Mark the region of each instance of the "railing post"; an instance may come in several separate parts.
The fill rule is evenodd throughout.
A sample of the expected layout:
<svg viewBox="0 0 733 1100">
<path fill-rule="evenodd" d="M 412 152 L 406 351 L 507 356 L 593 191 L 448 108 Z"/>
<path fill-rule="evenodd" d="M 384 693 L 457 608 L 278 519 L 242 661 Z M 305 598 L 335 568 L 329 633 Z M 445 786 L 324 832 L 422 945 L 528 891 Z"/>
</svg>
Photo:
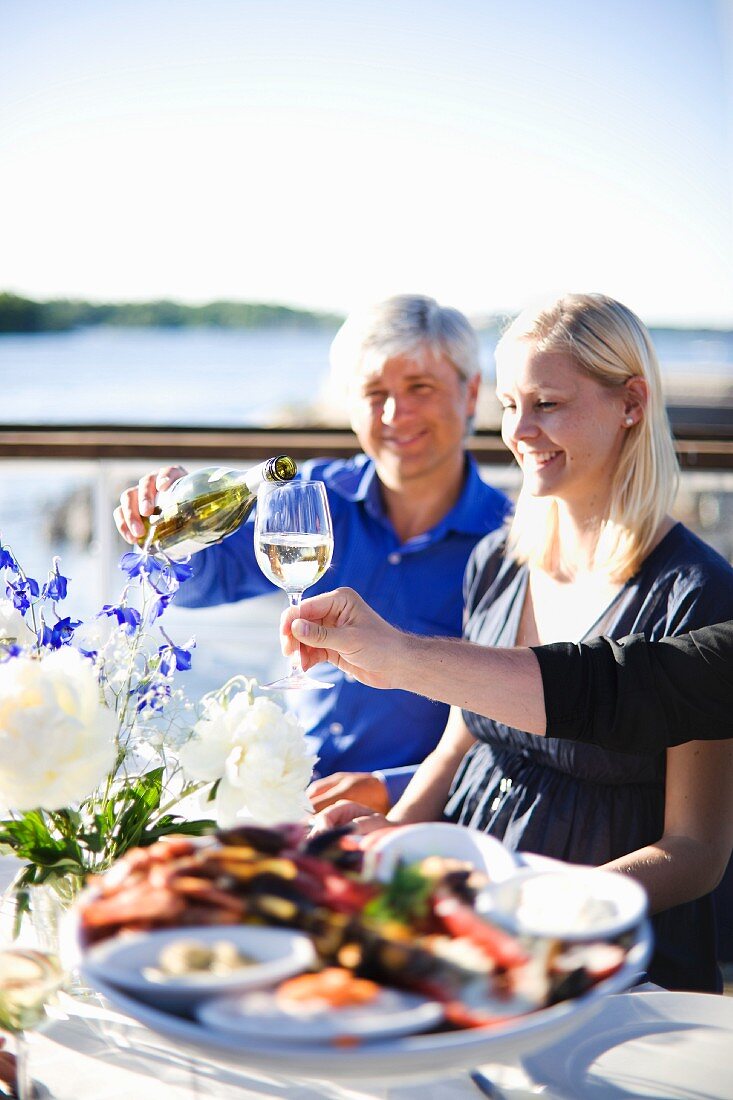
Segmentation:
<svg viewBox="0 0 733 1100">
<path fill-rule="evenodd" d="M 97 557 L 96 581 L 97 587 L 97 602 L 100 607 L 111 598 L 112 586 L 112 568 L 113 538 L 110 493 L 110 461 L 101 458 L 95 463 L 96 475 L 93 480 L 94 487 L 92 508 L 94 540 Z"/>
</svg>

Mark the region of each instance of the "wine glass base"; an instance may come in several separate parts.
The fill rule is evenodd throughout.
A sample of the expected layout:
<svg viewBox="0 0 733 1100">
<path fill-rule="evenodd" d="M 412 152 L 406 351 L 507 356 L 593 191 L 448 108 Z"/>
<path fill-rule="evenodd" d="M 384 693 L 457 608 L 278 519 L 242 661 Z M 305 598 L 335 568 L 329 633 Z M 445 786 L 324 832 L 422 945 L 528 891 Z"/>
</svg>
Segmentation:
<svg viewBox="0 0 733 1100">
<path fill-rule="evenodd" d="M 308 676 L 303 673 L 296 673 L 267 684 L 260 685 L 260 689 L 264 691 L 303 690 L 316 690 L 329 689 L 335 686 L 332 682 L 328 682 L 317 680 Z"/>
</svg>

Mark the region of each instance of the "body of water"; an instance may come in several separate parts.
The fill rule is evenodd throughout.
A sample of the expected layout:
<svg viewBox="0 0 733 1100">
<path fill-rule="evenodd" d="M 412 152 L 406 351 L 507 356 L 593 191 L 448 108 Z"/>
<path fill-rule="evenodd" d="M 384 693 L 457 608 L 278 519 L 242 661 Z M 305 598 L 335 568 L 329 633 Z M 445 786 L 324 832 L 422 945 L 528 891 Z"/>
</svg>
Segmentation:
<svg viewBox="0 0 733 1100">
<path fill-rule="evenodd" d="M 267 426 L 313 416 L 315 410 L 329 404 L 329 348 L 334 329 L 185 329 L 95 327 L 63 333 L 0 335 L 1 423 L 66 423 L 252 426 Z M 665 375 L 733 376 L 733 332 L 710 332 L 659 330 L 653 333 Z M 493 374 L 494 331 L 481 334 L 482 362 L 487 377 Z"/>
<path fill-rule="evenodd" d="M 184 329 L 95 327 L 63 333 L 0 336 L 0 378 L 2 386 L 2 422 L 251 426 L 266 425 L 285 410 L 314 406 L 321 401 L 329 369 L 328 352 L 335 331 L 321 330 L 256 329 L 252 330 L 189 328 Z"/>
</svg>

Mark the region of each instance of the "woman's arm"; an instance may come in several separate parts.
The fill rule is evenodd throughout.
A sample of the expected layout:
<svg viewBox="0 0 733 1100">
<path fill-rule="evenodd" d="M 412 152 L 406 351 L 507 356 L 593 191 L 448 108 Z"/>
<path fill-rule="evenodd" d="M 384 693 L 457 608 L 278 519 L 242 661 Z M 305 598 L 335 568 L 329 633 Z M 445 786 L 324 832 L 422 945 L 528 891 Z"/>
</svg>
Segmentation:
<svg viewBox="0 0 733 1100">
<path fill-rule="evenodd" d="M 441 819 L 454 775 L 465 754 L 474 743 L 474 739 L 467 728 L 459 709 L 452 708 L 441 740 L 435 750 L 422 762 L 400 799 L 387 815 L 389 821 L 396 824 L 405 824 Z"/>
<path fill-rule="evenodd" d="M 386 817 L 379 813 L 373 813 L 368 806 L 349 800 L 338 801 L 317 814 L 313 821 L 313 831 L 317 832 L 351 823 L 355 832 L 366 834 L 394 825 L 402 825 L 440 819 L 455 772 L 463 757 L 474 741 L 464 722 L 460 710 L 453 708 L 451 712 L 445 730 L 437 747 L 421 764 L 401 797 Z"/>
<path fill-rule="evenodd" d="M 697 741 L 671 749 L 667 753 L 664 833 L 658 841 L 606 864 L 607 869 L 628 873 L 638 880 L 648 891 L 651 912 L 658 912 L 706 894 L 716 886 L 725 871 L 733 843 L 733 745 L 731 741 L 705 742 Z"/>
</svg>

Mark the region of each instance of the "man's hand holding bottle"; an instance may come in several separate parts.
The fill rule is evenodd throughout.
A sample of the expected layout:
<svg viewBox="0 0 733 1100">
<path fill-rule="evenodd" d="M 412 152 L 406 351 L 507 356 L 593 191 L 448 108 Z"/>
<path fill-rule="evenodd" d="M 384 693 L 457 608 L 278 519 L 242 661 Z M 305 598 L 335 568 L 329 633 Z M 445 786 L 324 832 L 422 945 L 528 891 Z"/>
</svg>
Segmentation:
<svg viewBox="0 0 733 1100">
<path fill-rule="evenodd" d="M 166 490 L 178 480 L 187 474 L 187 470 L 180 466 L 167 466 L 143 476 L 136 485 L 125 490 L 120 496 L 120 504 L 113 513 L 115 523 L 120 534 L 128 543 L 135 544 L 144 536 L 146 528 L 142 517 L 148 518 L 155 510 L 158 493 Z"/>
</svg>

